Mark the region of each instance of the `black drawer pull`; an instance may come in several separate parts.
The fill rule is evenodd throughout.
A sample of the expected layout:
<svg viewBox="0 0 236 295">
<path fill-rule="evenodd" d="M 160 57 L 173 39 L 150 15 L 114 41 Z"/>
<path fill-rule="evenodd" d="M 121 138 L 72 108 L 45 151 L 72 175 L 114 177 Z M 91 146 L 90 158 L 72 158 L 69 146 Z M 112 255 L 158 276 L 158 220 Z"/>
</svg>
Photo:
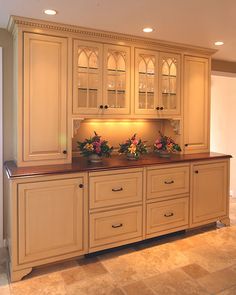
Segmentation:
<svg viewBox="0 0 236 295">
<path fill-rule="evenodd" d="M 62 153 L 64 154 L 67 154 L 67 151 L 65 150 L 64 149 Z"/>
<path fill-rule="evenodd" d="M 117 224 L 112 225 L 112 228 L 118 228 L 123 226 L 123 224 L 121 223 Z"/>
<path fill-rule="evenodd" d="M 194 172 L 197 174 L 200 172 L 197 170 Z"/>
<path fill-rule="evenodd" d="M 119 188 L 113 188 L 112 191 L 115 192 L 123 191 L 123 188 L 121 187 Z"/>
<path fill-rule="evenodd" d="M 79 188 L 83 188 L 85 186 L 83 184 L 79 184 Z"/>
<path fill-rule="evenodd" d="M 165 213 L 164 216 L 167 217 L 171 217 L 175 214 L 172 212 L 168 212 L 170 213 Z"/>
<path fill-rule="evenodd" d="M 174 182 L 174 180 L 170 180 L 172 181 L 164 181 L 165 184 L 173 184 Z"/>
</svg>

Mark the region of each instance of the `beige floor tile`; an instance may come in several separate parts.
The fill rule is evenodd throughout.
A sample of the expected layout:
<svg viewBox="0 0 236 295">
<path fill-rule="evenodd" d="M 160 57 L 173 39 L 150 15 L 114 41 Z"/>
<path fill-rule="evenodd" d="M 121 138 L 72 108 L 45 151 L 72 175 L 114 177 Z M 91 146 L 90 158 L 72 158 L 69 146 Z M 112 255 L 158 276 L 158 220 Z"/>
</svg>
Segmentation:
<svg viewBox="0 0 236 295">
<path fill-rule="evenodd" d="M 228 268 L 226 269 L 220 270 L 205 276 L 202 278 L 198 279 L 199 284 L 200 284 L 205 288 L 211 293 L 215 293 L 220 292 L 235 285 L 236 285 L 236 271 L 230 268 Z"/>
<path fill-rule="evenodd" d="M 147 277 L 152 276 L 159 273 L 157 264 L 153 261 L 148 262 L 139 252 L 135 251 L 126 255 L 119 256 L 115 258 L 107 260 L 107 259 L 103 261 L 101 257 L 100 258 L 102 263 L 115 280 L 121 285 L 125 285 L 130 283 L 135 282 Z"/>
<path fill-rule="evenodd" d="M 67 295 L 114 295 L 119 294 L 117 295 L 123 294 L 119 287 L 114 281 L 112 277 L 108 274 L 105 274 L 91 278 L 87 276 L 87 278 L 69 285 L 65 286 Z"/>
<path fill-rule="evenodd" d="M 19 282 L 14 283 L 10 285 L 10 289 L 11 295 L 47 295 L 51 294 L 56 295 L 66 295 L 66 291 L 64 285 L 64 283 L 59 273 L 54 273 L 46 276 L 42 276 L 29 279 L 26 279 Z"/>
<path fill-rule="evenodd" d="M 221 292 L 216 294 L 217 295 L 235 295 L 236 293 L 236 285 L 232 287 Z"/>
<path fill-rule="evenodd" d="M 9 285 L 3 285 L 5 286 L 0 286 L 0 294 L 3 295 L 11 295 Z"/>
<path fill-rule="evenodd" d="M 103 265 L 98 258 L 94 257 L 92 258 L 85 258 L 78 261 L 79 266 L 80 266 L 84 269 L 85 273 L 89 276 L 94 276 L 103 274 L 107 273 L 107 271 Z"/>
<path fill-rule="evenodd" d="M 139 281 L 125 286 L 123 286 L 123 288 L 125 291 L 127 295 L 154 295 L 156 294 L 141 281 Z"/>
<path fill-rule="evenodd" d="M 199 265 L 197 264 L 189 264 L 189 265 L 182 267 L 182 270 L 194 279 L 197 279 L 202 277 L 208 274 L 209 274 L 209 272 Z"/>
<path fill-rule="evenodd" d="M 208 295 L 209 293 L 204 290 L 201 286 L 197 284 L 196 280 L 191 279 L 189 276 L 182 271 L 178 269 L 179 270 L 174 270 L 164 273 L 161 274 L 148 279 L 144 280 L 144 283 L 151 288 L 158 294 L 163 295 L 170 295 L 174 294 L 185 295 Z"/>
</svg>

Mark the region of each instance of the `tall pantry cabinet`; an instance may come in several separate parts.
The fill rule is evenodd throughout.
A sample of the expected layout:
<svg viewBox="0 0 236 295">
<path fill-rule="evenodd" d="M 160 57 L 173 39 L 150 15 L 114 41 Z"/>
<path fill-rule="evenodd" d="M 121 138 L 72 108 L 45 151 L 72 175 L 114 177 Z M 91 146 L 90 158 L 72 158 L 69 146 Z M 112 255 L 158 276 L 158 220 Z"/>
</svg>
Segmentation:
<svg viewBox="0 0 236 295">
<path fill-rule="evenodd" d="M 51 164 L 61 164 L 71 162 L 71 133 L 70 128 L 71 124 L 69 116 L 69 99 L 68 42 L 68 38 L 33 32 L 25 32 L 19 29 L 14 36 L 15 50 L 15 86 L 15 121 L 15 126 L 17 131 L 15 157 L 18 166 L 25 166 Z"/>
</svg>

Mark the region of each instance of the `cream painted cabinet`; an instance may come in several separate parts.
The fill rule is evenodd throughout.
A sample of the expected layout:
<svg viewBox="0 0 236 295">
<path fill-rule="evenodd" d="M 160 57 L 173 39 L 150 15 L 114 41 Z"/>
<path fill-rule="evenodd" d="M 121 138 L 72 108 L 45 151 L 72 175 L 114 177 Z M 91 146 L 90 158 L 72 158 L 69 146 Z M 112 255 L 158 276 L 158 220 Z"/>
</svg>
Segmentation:
<svg viewBox="0 0 236 295">
<path fill-rule="evenodd" d="M 198 163 L 192 165 L 192 206 L 191 204 L 192 212 L 192 225 L 199 225 L 208 223 L 221 219 L 225 224 L 229 224 L 228 213 L 229 191 L 229 182 L 228 167 L 229 163 L 226 161 L 221 161 L 214 163 L 206 163 L 202 162 Z"/>
<path fill-rule="evenodd" d="M 86 115 L 102 115 L 130 114 L 130 84 L 131 80 L 130 75 L 130 48 L 125 46 L 102 44 L 103 43 L 74 40 L 74 57 L 73 90 L 73 114 Z"/>
<path fill-rule="evenodd" d="M 79 187 L 83 185 L 83 177 L 63 180 L 47 181 L 19 184 L 18 187 L 18 234 L 19 256 L 18 258 L 19 264 L 23 264 L 38 261 L 42 262 L 43 260 L 60 255 L 73 253 L 83 254 L 85 250 L 84 243 L 84 232 L 86 229 L 84 217 L 84 201 L 83 189 Z"/>
<path fill-rule="evenodd" d="M 135 113 L 139 115 L 149 115 L 152 117 L 167 117 L 175 115 L 176 116 L 181 114 L 180 95 L 180 55 L 176 54 L 140 49 L 135 48 Z"/>
<path fill-rule="evenodd" d="M 158 111 L 157 109 L 158 105 L 158 52 L 154 51 L 139 49 L 136 48 L 135 51 L 135 114 L 142 115 L 147 115 L 158 116 Z"/>
<path fill-rule="evenodd" d="M 19 116 L 19 120 L 22 120 L 22 126 L 19 122 L 18 128 L 22 133 L 22 138 L 18 139 L 22 141 L 22 145 L 19 141 L 18 152 L 18 166 L 22 166 L 53 163 L 52 164 L 69 162 L 71 155 L 71 146 L 68 125 L 68 65 L 67 61 L 68 55 L 68 49 L 67 38 L 64 38 L 32 33 L 24 33 L 23 38 L 23 89 L 22 112 Z"/>
<path fill-rule="evenodd" d="M 101 106 L 103 102 L 102 97 L 102 64 L 103 66 L 102 55 L 103 47 L 100 43 L 76 40 L 74 42 L 74 65 L 73 72 L 74 70 L 73 91 L 73 113 L 84 114 L 97 114 L 101 113 L 100 104 Z"/>
<path fill-rule="evenodd" d="M 209 152 L 209 115 L 210 117 L 209 108 L 209 58 L 204 58 L 189 56 L 185 56 L 184 59 L 184 153 L 192 153 Z"/>
<path fill-rule="evenodd" d="M 159 57 L 159 107 L 160 109 L 159 114 L 162 116 L 176 116 L 181 114 L 181 95 L 180 86 L 181 88 L 180 79 L 180 74 L 181 74 L 180 70 L 181 60 L 180 55 L 168 53 L 160 52 Z"/>
</svg>

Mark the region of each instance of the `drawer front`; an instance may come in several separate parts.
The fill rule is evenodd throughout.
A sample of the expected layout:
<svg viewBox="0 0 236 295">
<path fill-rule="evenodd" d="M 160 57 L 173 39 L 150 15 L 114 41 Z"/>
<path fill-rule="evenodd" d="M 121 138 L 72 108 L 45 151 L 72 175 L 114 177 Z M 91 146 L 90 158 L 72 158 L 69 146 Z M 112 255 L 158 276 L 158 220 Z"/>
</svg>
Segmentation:
<svg viewBox="0 0 236 295">
<path fill-rule="evenodd" d="M 151 234 L 165 231 L 169 230 L 173 228 L 174 229 L 186 225 L 187 228 L 189 217 L 188 219 L 189 213 L 189 198 L 181 198 L 178 199 L 147 204 L 147 234 Z"/>
<path fill-rule="evenodd" d="M 167 196 L 175 195 L 180 194 L 189 193 L 189 166 L 183 166 L 164 169 L 166 168 L 151 170 L 147 171 L 147 199 L 159 198 Z"/>
<path fill-rule="evenodd" d="M 89 201 L 90 205 L 90 209 L 92 209 L 111 206 L 115 205 L 126 204 L 133 202 L 142 201 L 142 172 L 116 174 L 114 170 L 114 174 L 110 175 L 95 176 L 91 176 L 90 179 L 89 189 L 90 191 L 90 199 Z"/>
<path fill-rule="evenodd" d="M 114 244 L 123 241 L 125 245 L 128 240 L 140 237 L 141 240 L 142 230 L 142 206 L 136 206 L 134 207 L 128 208 L 110 211 L 90 214 L 90 248 L 96 247 L 105 245 L 103 249 L 115 246 Z"/>
</svg>

